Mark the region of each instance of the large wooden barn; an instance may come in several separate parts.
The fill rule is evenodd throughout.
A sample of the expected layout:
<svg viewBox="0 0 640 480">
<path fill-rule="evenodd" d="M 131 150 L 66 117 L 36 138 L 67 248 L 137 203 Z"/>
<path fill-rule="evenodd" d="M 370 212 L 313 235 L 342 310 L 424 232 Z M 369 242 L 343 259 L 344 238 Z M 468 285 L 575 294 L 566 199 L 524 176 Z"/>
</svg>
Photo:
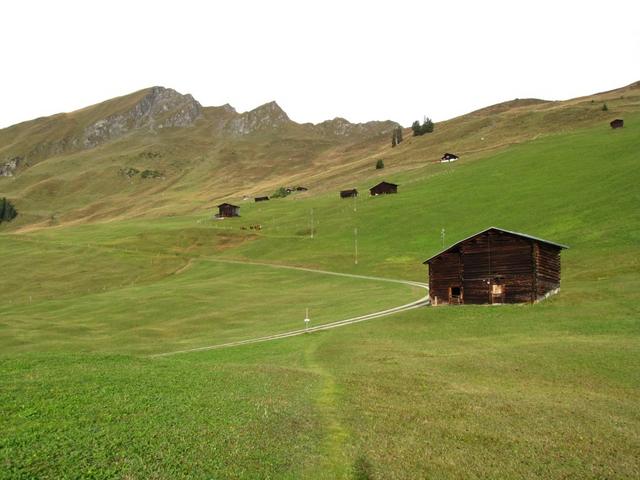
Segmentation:
<svg viewBox="0 0 640 480">
<path fill-rule="evenodd" d="M 370 195 L 375 196 L 383 194 L 388 194 L 397 193 L 397 189 L 398 185 L 385 181 L 383 181 L 371 188 L 370 189 Z"/>
<path fill-rule="evenodd" d="M 220 218 L 236 217 L 239 216 L 239 211 L 240 207 L 238 206 L 227 203 L 223 203 L 217 206 L 219 212 L 217 216 Z"/>
<path fill-rule="evenodd" d="M 429 292 L 432 305 L 453 304 L 491 304 L 514 303 L 534 303 L 557 291 L 560 286 L 560 252 L 567 246 L 520 233 L 492 227 L 462 240 L 423 262 L 429 266 Z"/>
</svg>

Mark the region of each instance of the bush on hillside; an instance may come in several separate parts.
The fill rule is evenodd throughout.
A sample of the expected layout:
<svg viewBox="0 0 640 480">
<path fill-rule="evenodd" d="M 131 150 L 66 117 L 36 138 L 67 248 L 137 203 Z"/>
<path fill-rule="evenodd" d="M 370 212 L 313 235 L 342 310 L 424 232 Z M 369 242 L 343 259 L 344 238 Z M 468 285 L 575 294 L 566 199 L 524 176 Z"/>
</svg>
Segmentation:
<svg viewBox="0 0 640 480">
<path fill-rule="evenodd" d="M 284 187 L 279 187 L 271 196 L 271 198 L 283 198 L 289 195 L 290 194 L 290 190 L 288 190 Z"/>
<path fill-rule="evenodd" d="M 10 221 L 16 217 L 18 213 L 12 203 L 4 197 L 0 199 L 0 223 Z"/>
<path fill-rule="evenodd" d="M 383 169 L 384 167 L 384 161 L 382 159 L 378 159 L 380 160 L 377 160 L 375 168 L 378 169 Z"/>
<path fill-rule="evenodd" d="M 608 111 L 608 107 L 606 103 L 604 103 L 602 107 L 602 111 Z"/>
</svg>

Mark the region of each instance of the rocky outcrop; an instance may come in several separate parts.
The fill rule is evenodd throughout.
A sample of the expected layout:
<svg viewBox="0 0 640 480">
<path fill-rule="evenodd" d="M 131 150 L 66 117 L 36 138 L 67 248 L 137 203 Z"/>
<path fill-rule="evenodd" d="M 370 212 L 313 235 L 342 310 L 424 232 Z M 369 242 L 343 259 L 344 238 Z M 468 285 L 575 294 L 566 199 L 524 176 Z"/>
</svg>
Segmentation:
<svg viewBox="0 0 640 480">
<path fill-rule="evenodd" d="M 19 165 L 23 161 L 23 157 L 17 156 L 12 158 L 4 164 L 0 164 L 0 177 L 13 177 Z"/>
<path fill-rule="evenodd" d="M 83 148 L 93 148 L 98 145 L 121 136 L 135 129 L 147 128 L 151 131 L 171 127 L 187 127 L 193 125 L 201 113 L 203 107 L 190 94 L 182 95 L 174 90 L 161 87 L 153 87 L 145 97 L 126 112 L 115 114 L 100 120 L 86 127 L 82 133 L 81 142 Z"/>
<path fill-rule="evenodd" d="M 226 131 L 234 135 L 245 135 L 258 130 L 269 129 L 274 129 L 291 122 L 286 113 L 282 110 L 278 104 L 274 101 L 263 105 L 251 111 L 240 114 L 228 122 L 225 127 Z"/>
<path fill-rule="evenodd" d="M 373 121 L 365 123 L 352 123 L 342 117 L 337 117 L 332 120 L 327 120 L 316 125 L 315 128 L 320 129 L 324 134 L 342 137 L 346 137 L 355 135 L 364 136 L 375 136 L 385 134 L 389 134 L 399 125 L 395 122 L 389 121 Z"/>
</svg>

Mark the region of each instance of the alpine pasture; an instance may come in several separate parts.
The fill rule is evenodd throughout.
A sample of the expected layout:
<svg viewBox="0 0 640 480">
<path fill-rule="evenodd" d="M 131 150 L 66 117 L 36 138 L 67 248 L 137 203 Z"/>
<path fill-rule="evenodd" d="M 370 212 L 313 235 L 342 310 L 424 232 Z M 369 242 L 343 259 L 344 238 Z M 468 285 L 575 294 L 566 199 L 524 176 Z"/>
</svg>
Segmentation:
<svg viewBox="0 0 640 480">
<path fill-rule="evenodd" d="M 535 112 L 536 103 L 521 117 L 532 123 L 502 132 L 504 139 L 483 152 L 476 137 L 473 151 L 453 164 L 418 162 L 431 147 L 429 135 L 396 146 L 382 171 L 349 178 L 360 193 L 384 179 L 400 185 L 398 195 L 339 199 L 336 179 L 329 174 L 311 192 L 262 203 L 240 202 L 240 218 L 212 220 L 213 203 L 194 210 L 195 196 L 185 201 L 190 206 L 174 216 L 156 214 L 82 220 L 70 213 L 67 223 L 31 228 L 27 222 L 0 227 L 2 304 L 0 314 L 0 478 L 635 478 L 640 476 L 640 155 L 640 115 L 634 103 L 623 107 L 625 128 L 612 130 L 606 122 Z M 406 285 L 270 267 L 263 263 L 424 282 L 428 273 L 421 262 L 442 248 L 442 228 L 445 246 L 491 225 L 529 233 L 571 246 L 563 252 L 561 293 L 536 305 L 500 306 L 425 307 L 336 329 L 245 346 L 156 357 L 152 355 L 302 328 L 307 306 L 314 325 L 397 306 L 420 298 L 425 292 Z M 558 125 L 541 136 L 521 136 L 531 125 Z M 472 145 L 462 122 L 455 130 L 463 145 Z M 443 145 L 455 140 L 438 124 Z M 32 218 L 47 218 L 39 205 Z M 260 231 L 241 228 L 260 223 Z"/>
</svg>

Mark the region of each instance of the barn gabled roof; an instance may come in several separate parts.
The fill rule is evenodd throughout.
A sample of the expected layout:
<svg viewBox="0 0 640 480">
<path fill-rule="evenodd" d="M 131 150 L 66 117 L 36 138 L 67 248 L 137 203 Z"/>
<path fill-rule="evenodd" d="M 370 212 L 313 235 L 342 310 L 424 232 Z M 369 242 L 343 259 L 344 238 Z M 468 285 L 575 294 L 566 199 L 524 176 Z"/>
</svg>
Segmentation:
<svg viewBox="0 0 640 480">
<path fill-rule="evenodd" d="M 382 185 L 387 184 L 385 185 L 396 186 L 396 187 L 399 185 L 390 182 L 384 181 L 383 181 L 379 183 L 370 188 L 371 189 L 379 186 Z"/>
<path fill-rule="evenodd" d="M 444 253 L 458 246 L 462 243 L 468 240 L 477 236 L 493 230 L 514 235 L 520 237 L 525 238 L 558 247 L 562 249 L 568 249 L 568 246 L 523 233 L 508 230 L 496 227 L 490 227 L 467 237 L 453 244 L 424 261 L 423 264 L 427 263 Z"/>
<path fill-rule="evenodd" d="M 224 206 L 228 206 L 237 208 L 241 208 L 240 207 L 229 203 L 224 202 L 226 203 L 223 203 L 217 206 L 217 208 L 224 207 Z"/>
</svg>

